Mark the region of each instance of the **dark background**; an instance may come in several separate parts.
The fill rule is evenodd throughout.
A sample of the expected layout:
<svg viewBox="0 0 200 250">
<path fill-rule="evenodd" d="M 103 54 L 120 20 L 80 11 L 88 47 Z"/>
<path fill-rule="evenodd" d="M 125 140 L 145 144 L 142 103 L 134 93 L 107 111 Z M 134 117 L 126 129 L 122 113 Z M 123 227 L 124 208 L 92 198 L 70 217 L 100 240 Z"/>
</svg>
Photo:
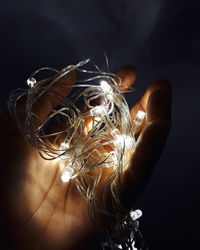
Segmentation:
<svg viewBox="0 0 200 250">
<path fill-rule="evenodd" d="M 199 236 L 200 238 L 199 217 L 200 208 L 199 199 L 200 184 L 199 143 L 199 129 L 200 79 L 199 75 L 200 57 L 200 1 L 168 0 L 61 0 L 35 1 L 19 0 L 17 1 L 1 1 L 0 16 L 0 54 L 1 90 L 0 109 L 2 113 L 6 109 L 7 97 L 13 88 L 27 86 L 25 81 L 34 70 L 43 66 L 50 66 L 58 68 L 77 62 L 91 55 L 94 51 L 98 52 L 104 49 L 107 53 L 112 71 L 125 64 L 131 64 L 136 66 L 138 70 L 138 78 L 135 86 L 136 90 L 129 99 L 130 104 L 134 103 L 153 79 L 160 77 L 167 79 L 173 84 L 173 111 L 172 116 L 173 126 L 163 154 L 144 193 L 136 205 L 143 210 L 144 215 L 141 220 L 141 230 L 150 247 L 150 250 L 174 250 L 178 249 L 189 250 L 200 250 Z"/>
</svg>

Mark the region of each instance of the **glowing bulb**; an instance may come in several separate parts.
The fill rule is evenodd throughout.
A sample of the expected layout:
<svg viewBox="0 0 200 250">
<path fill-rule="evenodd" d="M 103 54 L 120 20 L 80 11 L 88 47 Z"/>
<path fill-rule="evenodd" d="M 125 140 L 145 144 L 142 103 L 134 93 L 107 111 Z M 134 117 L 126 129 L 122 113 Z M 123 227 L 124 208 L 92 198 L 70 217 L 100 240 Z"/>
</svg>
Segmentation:
<svg viewBox="0 0 200 250">
<path fill-rule="evenodd" d="M 94 108 L 90 110 L 90 114 L 93 116 L 98 116 L 104 113 L 104 107 L 100 105 L 98 106 L 97 106 Z"/>
<path fill-rule="evenodd" d="M 135 248 L 135 241 L 133 241 L 132 246 L 132 250 L 137 250 L 139 249 Z M 121 244 L 117 244 L 118 249 L 123 249 L 123 248 Z"/>
<path fill-rule="evenodd" d="M 115 139 L 116 144 L 120 145 L 118 146 L 123 146 L 125 144 L 125 140 L 126 136 L 124 135 L 120 135 L 116 137 L 118 138 Z"/>
<path fill-rule="evenodd" d="M 134 120 L 133 131 L 133 133 L 136 133 L 138 128 L 142 123 L 145 117 L 146 113 L 142 111 L 138 111 Z"/>
<path fill-rule="evenodd" d="M 136 115 L 134 121 L 132 121 L 129 111 L 128 105 L 117 85 L 120 78 L 109 72 L 102 72 L 96 64 L 91 59 L 94 70 L 82 67 L 91 60 L 89 58 L 74 65 L 70 65 L 61 70 L 52 69 L 48 67 L 41 68 L 33 73 L 27 80 L 27 84 L 28 90 L 14 92 L 9 99 L 10 110 L 13 116 L 19 124 L 23 133 L 33 146 L 39 150 L 41 155 L 44 159 L 57 160 L 56 164 L 59 168 L 59 174 L 60 183 L 70 183 L 70 180 L 74 179 L 74 185 L 77 190 L 80 190 L 83 196 L 88 202 L 88 207 L 94 217 L 94 223 L 98 223 L 98 219 L 95 215 L 98 210 L 98 206 L 96 190 L 101 182 L 101 167 L 106 173 L 105 187 L 102 191 L 102 197 L 106 196 L 106 192 L 108 188 L 112 188 L 114 211 L 114 215 L 120 216 L 115 228 L 113 226 L 113 233 L 109 229 L 108 240 L 112 248 L 116 248 L 120 241 L 124 243 L 118 246 L 122 249 L 124 247 L 134 249 L 134 242 L 135 236 L 138 226 L 137 218 L 141 216 L 140 210 L 136 210 L 127 216 L 127 212 L 122 208 L 117 195 L 120 187 L 120 182 L 122 175 L 122 171 L 126 170 L 130 165 L 136 143 L 134 135 L 145 117 L 145 112 L 139 111 Z M 44 120 L 40 122 L 35 118 L 39 117 L 34 112 L 36 107 L 40 101 L 41 94 L 46 95 L 49 100 L 60 104 L 49 109 L 49 114 Z M 20 120 L 18 109 L 18 105 L 21 97 L 27 103 L 28 107 L 24 113 L 25 123 Z M 69 88 L 67 91 L 74 87 L 78 89 L 67 99 L 62 97 L 57 90 L 58 87 Z M 41 80 L 37 79 L 37 74 L 44 70 L 50 70 L 54 74 L 48 78 Z M 73 71 L 79 71 L 88 75 L 82 79 L 77 79 L 78 84 L 75 85 Z M 63 126 L 59 126 L 56 131 L 49 132 L 45 129 L 54 125 L 54 121 L 63 122 Z M 63 80 L 66 76 L 70 82 L 69 86 L 60 86 L 59 82 Z M 116 243 L 113 239 L 113 235 L 119 236 Z M 96 106 L 91 106 L 96 101 L 102 101 Z M 119 182 L 114 177 L 119 175 Z M 98 87 L 94 82 L 98 79 Z M 80 107 L 85 106 L 84 110 Z M 131 216 L 136 222 L 132 221 Z M 123 232 L 127 229 L 127 233 Z M 108 62 L 106 58 L 107 66 Z"/>
<path fill-rule="evenodd" d="M 118 160 L 117 162 L 117 157 L 116 152 L 112 151 L 108 153 L 104 153 L 102 156 L 106 158 L 106 161 L 103 163 L 105 167 L 110 168 L 108 167 L 112 167 L 116 168 L 117 166 Z"/>
<path fill-rule="evenodd" d="M 133 220 L 135 220 L 139 219 L 142 215 L 142 211 L 138 209 L 134 211 L 132 211 L 131 210 L 130 215 Z"/>
<path fill-rule="evenodd" d="M 95 121 L 96 122 L 97 122 L 101 121 L 101 117 L 100 116 L 96 116 L 94 119 L 94 125 L 96 125 Z"/>
<path fill-rule="evenodd" d="M 133 241 L 132 246 L 133 250 L 138 250 L 135 246 L 135 241 Z"/>
<path fill-rule="evenodd" d="M 62 182 L 66 183 L 67 182 L 70 180 L 74 172 L 75 171 L 71 168 L 67 168 L 64 172 L 61 177 Z"/>
<path fill-rule="evenodd" d="M 126 149 L 128 149 L 134 146 L 135 142 L 134 138 L 130 136 L 125 136 L 125 145 Z"/>
<path fill-rule="evenodd" d="M 113 137 L 117 137 L 121 135 L 119 130 L 117 129 L 113 129 L 111 133 L 111 134 Z"/>
<path fill-rule="evenodd" d="M 62 143 L 61 144 L 59 150 L 61 154 L 59 158 L 62 160 L 66 160 L 69 159 L 69 155 L 66 155 L 66 149 L 67 151 L 70 147 L 69 143 L 68 142 L 64 142 Z"/>
<path fill-rule="evenodd" d="M 27 85 L 31 87 L 32 88 L 36 83 L 37 82 L 35 78 L 31 78 L 27 79 Z"/>
<path fill-rule="evenodd" d="M 101 80 L 100 85 L 103 91 L 103 92 L 108 93 L 112 93 L 113 91 L 112 87 L 110 85 L 107 81 L 103 80 Z"/>
<path fill-rule="evenodd" d="M 136 123 L 141 124 L 145 116 L 145 112 L 141 111 L 138 111 L 136 115 L 136 117 L 134 121 Z"/>
<path fill-rule="evenodd" d="M 112 130 L 111 135 L 115 138 L 115 142 L 118 146 L 123 147 L 125 144 L 125 148 L 126 150 L 134 146 L 135 142 L 133 137 L 125 135 L 126 134 L 120 134 L 120 131 L 117 129 L 113 129 L 113 132 Z"/>
</svg>

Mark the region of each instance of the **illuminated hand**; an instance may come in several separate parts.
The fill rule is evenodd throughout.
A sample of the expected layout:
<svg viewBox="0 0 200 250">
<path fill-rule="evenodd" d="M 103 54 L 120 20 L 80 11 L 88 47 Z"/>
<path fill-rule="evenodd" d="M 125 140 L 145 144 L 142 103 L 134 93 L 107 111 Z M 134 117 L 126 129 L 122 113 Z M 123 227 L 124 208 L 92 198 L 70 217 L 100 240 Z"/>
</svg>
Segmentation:
<svg viewBox="0 0 200 250">
<path fill-rule="evenodd" d="M 88 216 L 86 202 L 77 190 L 73 180 L 67 183 L 61 182 L 60 177 L 59 163 L 56 161 L 48 161 L 41 158 L 37 150 L 27 143 L 14 123 L 8 114 L 1 121 L 1 149 L 0 153 L 1 161 L 0 189 L 1 193 L 1 220 L 5 221 L 8 229 L 8 237 L 11 244 L 11 249 L 28 249 L 26 250 L 39 249 L 58 250 L 87 249 L 95 234 L 95 229 Z M 138 140 L 136 149 L 130 167 L 123 173 L 123 188 L 121 192 L 122 201 L 127 207 L 131 207 L 142 190 L 150 177 L 154 167 L 160 156 L 170 129 L 170 119 L 171 89 L 169 83 L 163 80 L 157 80 L 152 83 L 142 98 L 130 111 L 133 120 L 138 110 L 146 111 L 147 115 L 146 119 L 143 123 L 138 134 Z M 131 85 L 135 82 L 136 74 L 134 68 L 130 67 L 124 67 L 117 71 L 117 75 L 121 77 L 123 85 Z M 52 108 L 56 105 L 48 99 L 48 96 L 44 96 L 35 111 L 43 120 L 47 115 L 41 107 L 45 104 Z M 63 80 L 62 84 L 70 84 L 75 82 L 75 75 L 71 74 L 71 80 Z M 63 90 L 62 95 L 66 96 L 70 93 Z M 102 180 L 101 185 L 105 184 Z"/>
</svg>

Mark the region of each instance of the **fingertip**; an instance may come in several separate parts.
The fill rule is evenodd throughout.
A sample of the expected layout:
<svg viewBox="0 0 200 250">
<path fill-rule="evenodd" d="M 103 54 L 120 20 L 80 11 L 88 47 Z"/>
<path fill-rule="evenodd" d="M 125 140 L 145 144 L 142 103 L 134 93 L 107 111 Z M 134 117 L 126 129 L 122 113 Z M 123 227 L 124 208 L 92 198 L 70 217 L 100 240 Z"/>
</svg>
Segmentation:
<svg viewBox="0 0 200 250">
<path fill-rule="evenodd" d="M 159 158 L 164 146 L 169 133 L 171 128 L 171 123 L 168 121 L 160 119 L 158 119 L 149 123 L 142 133 L 141 134 L 138 139 L 136 149 L 134 155 L 133 161 L 136 161 L 135 165 L 137 162 L 142 163 L 144 164 L 145 162 L 150 164 L 152 162 L 156 163 L 156 162 Z"/>
<path fill-rule="evenodd" d="M 126 86 L 130 86 L 135 82 L 136 78 L 136 68 L 132 66 L 128 65 L 122 67 L 116 71 L 116 75 L 121 79 L 121 84 Z"/>
<path fill-rule="evenodd" d="M 126 169 L 123 175 L 122 186 L 122 190 L 121 194 L 122 203 L 129 207 L 131 207 L 134 203 L 143 190 L 145 186 L 148 182 L 151 176 L 155 166 L 160 157 L 170 130 L 171 124 L 170 122 L 159 119 L 148 124 L 146 128 L 145 127 L 138 139 L 137 144 L 132 160 L 128 169 Z"/>
<path fill-rule="evenodd" d="M 154 120 L 160 119 L 162 120 L 171 121 L 171 109 L 172 97 L 171 92 L 166 91 L 162 89 L 158 89 L 154 91 L 151 94 L 148 99 L 147 108 L 147 120 L 148 122 L 152 122 Z"/>
<path fill-rule="evenodd" d="M 170 93 L 172 92 L 172 87 L 170 83 L 169 82 L 169 81 L 159 78 L 155 80 L 151 83 L 146 91 L 142 97 L 139 102 L 145 110 L 147 109 L 147 105 L 149 97 L 152 93 L 153 92 L 157 90 L 162 90 L 167 92 Z"/>
<path fill-rule="evenodd" d="M 54 87 L 66 86 L 70 85 L 74 85 L 76 81 L 76 71 L 73 71 L 71 72 L 66 75 L 65 75 L 57 81 L 54 85 Z M 65 93 L 64 93 L 65 95 L 67 94 Z"/>
<path fill-rule="evenodd" d="M 166 91 L 170 92 L 172 91 L 172 87 L 171 83 L 167 80 L 160 78 L 156 79 L 149 85 L 149 89 L 151 93 L 152 91 L 160 89 Z"/>
</svg>

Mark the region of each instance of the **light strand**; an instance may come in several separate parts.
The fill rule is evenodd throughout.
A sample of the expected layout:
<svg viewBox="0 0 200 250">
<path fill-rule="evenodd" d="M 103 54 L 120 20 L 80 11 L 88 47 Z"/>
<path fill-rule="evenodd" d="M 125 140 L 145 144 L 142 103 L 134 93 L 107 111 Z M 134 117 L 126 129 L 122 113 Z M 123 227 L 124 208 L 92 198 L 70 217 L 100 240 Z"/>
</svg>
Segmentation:
<svg viewBox="0 0 200 250">
<path fill-rule="evenodd" d="M 58 160 L 64 166 L 61 177 L 61 181 L 66 183 L 73 179 L 76 183 L 78 189 L 88 201 L 88 208 L 89 214 L 93 222 L 99 226 L 102 226 L 97 215 L 97 210 L 106 214 L 107 201 L 105 197 L 108 190 L 112 193 L 113 199 L 112 203 L 113 207 L 113 215 L 119 220 L 115 228 L 111 228 L 115 235 L 120 235 L 121 242 L 118 246 L 118 249 L 135 249 L 134 244 L 134 233 L 138 232 L 137 220 L 139 217 L 137 212 L 132 213 L 132 218 L 121 205 L 118 193 L 118 190 L 123 172 L 129 165 L 130 160 L 135 148 L 136 142 L 135 136 L 145 117 L 145 113 L 139 110 L 132 122 L 128 105 L 123 95 L 124 92 L 128 92 L 132 89 L 123 86 L 126 90 L 122 91 L 122 87 L 121 80 L 114 74 L 101 71 L 97 65 L 89 58 L 74 65 L 70 65 L 59 71 L 48 67 L 40 69 L 33 73 L 27 81 L 28 89 L 18 89 L 12 92 L 9 101 L 9 106 L 10 112 L 16 121 L 23 134 L 31 144 L 39 150 L 41 157 L 47 160 Z M 105 185 L 102 204 L 105 209 L 103 211 L 96 204 L 96 192 L 104 170 L 110 168 L 110 175 L 107 179 Z M 70 76 L 74 71 L 83 73 L 92 76 L 85 79 L 78 79 L 76 85 L 73 81 L 69 84 L 57 84 L 64 79 L 69 82 Z M 56 105 L 49 108 L 48 103 L 41 106 L 41 115 L 35 111 L 42 98 L 47 98 Z M 53 72 L 55 75 L 43 80 L 37 81 L 37 74 L 47 70 Z M 113 241 L 110 233 L 110 237 L 107 245 L 117 246 Z M 90 70 L 83 68 L 90 63 L 94 70 Z M 66 91 L 70 93 L 66 98 L 61 93 Z M 91 180 L 91 172 L 95 173 Z M 19 103 L 23 100 L 23 106 Z M 123 229 L 125 233 L 120 232 Z"/>
</svg>

